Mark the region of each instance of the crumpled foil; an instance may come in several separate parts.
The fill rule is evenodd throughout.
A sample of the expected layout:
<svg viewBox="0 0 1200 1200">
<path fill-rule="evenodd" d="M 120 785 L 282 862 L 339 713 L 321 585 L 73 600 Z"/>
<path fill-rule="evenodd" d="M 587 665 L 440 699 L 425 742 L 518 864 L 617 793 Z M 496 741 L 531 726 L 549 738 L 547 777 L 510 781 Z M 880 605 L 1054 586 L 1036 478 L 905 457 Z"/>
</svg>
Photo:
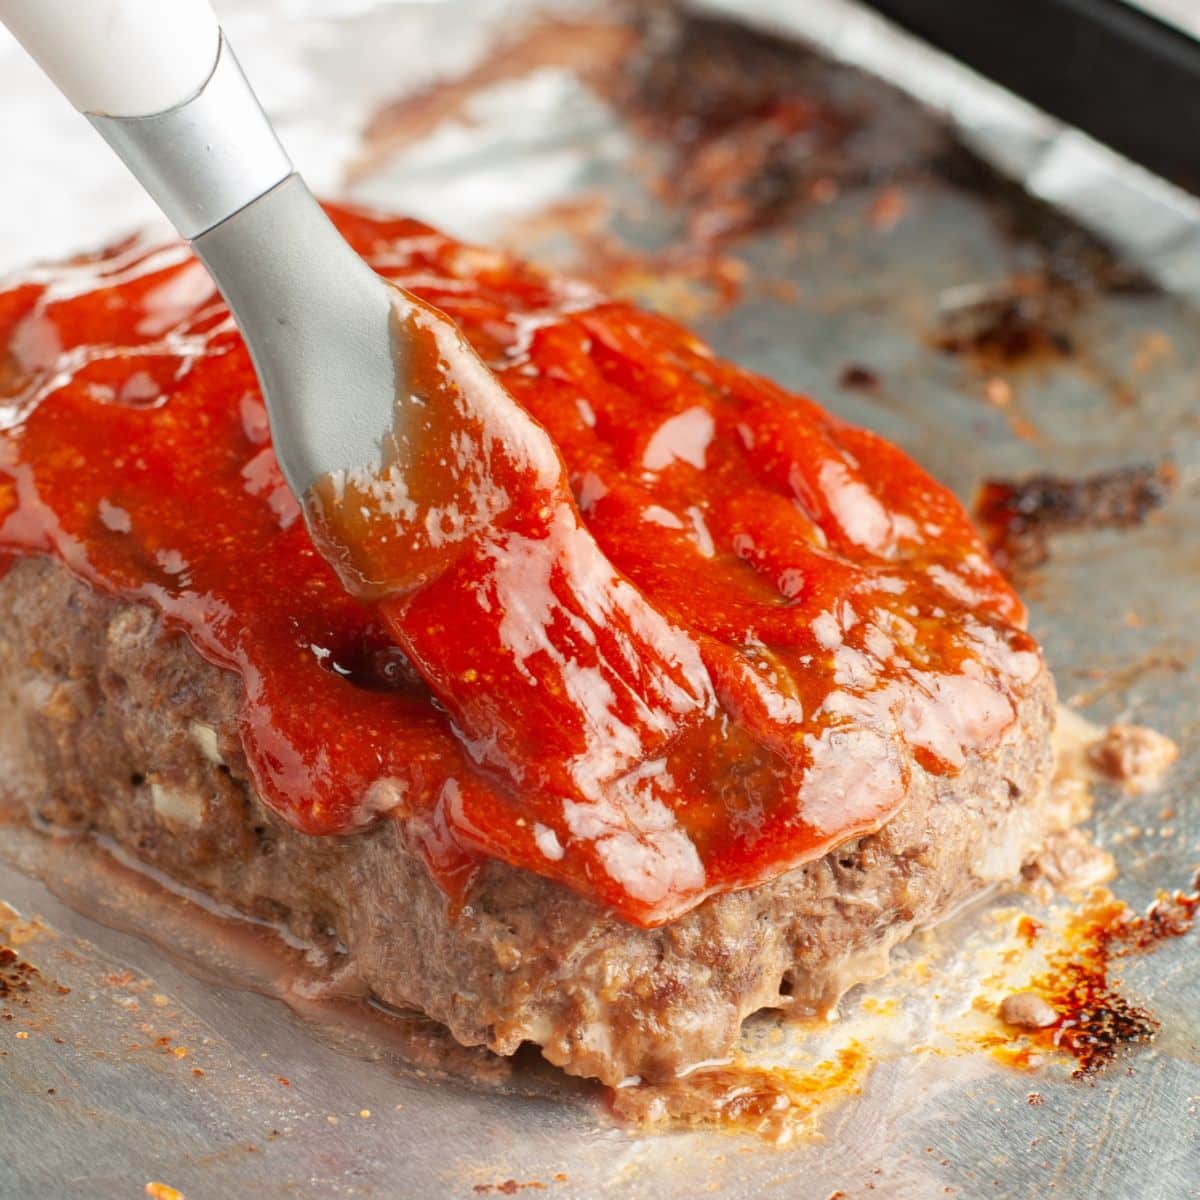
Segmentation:
<svg viewBox="0 0 1200 1200">
<path fill-rule="evenodd" d="M 1077 218 L 1173 291 L 1200 297 L 1200 202 L 849 0 L 697 0 L 696 6 L 800 37 L 835 59 L 851 63 L 895 84 L 942 113 L 970 147 L 1033 194 Z M 500 31 L 541 10 L 561 11 L 586 5 L 512 0 L 230 0 L 216 7 L 247 71 L 297 165 L 318 193 L 337 195 L 367 116 L 387 100 L 459 71 L 480 57 Z M 87 123 L 75 113 L 6 32 L 0 29 L 0 110 L 9 115 L 0 134 L 0 271 L 95 244 L 135 226 L 162 222 L 153 205 Z M 1153 0 L 1149 5 L 1186 28 L 1200 29 L 1200 18 L 1190 0 Z M 547 196 L 533 179 L 531 188 L 508 207 L 544 205 Z M 431 8 L 445 11 L 445 23 L 428 19 Z M 440 205 L 420 214 L 437 220 Z"/>
<path fill-rule="evenodd" d="M 1181 294 L 1200 298 L 1200 201 L 1135 164 L 1084 133 L 1066 125 L 851 0 L 700 0 L 701 7 L 803 38 L 834 59 L 858 66 L 891 83 L 940 112 L 968 146 L 1038 197 L 1070 215 L 1111 244 L 1166 287 Z M 1191 0 L 1156 0 L 1144 6 L 1200 35 L 1200 12 Z"/>
<path fill-rule="evenodd" d="M 194 1200 L 368 1197 L 387 1200 L 522 1194 L 552 1200 L 674 1200 L 716 1194 L 731 1200 L 942 1197 L 1193 1200 L 1197 1198 L 1200 976 L 1195 939 L 1184 938 L 1123 966 L 1132 997 L 1150 1004 L 1163 1025 L 1157 1045 L 1090 1084 L 1071 1081 L 1068 1063 L 1018 1073 L 956 1043 L 997 1029 L 991 1010 L 1021 964 L 1010 960 L 1014 914 L 985 905 L 905 947 L 889 980 L 847 996 L 837 1021 L 816 1032 L 754 1021 L 746 1047 L 756 1059 L 806 1071 L 854 1039 L 872 1049 L 856 1094 L 815 1113 L 820 1140 L 803 1133 L 786 1148 L 706 1130 L 646 1136 L 608 1121 L 596 1096 L 564 1082 L 511 1083 L 508 1092 L 430 1077 L 385 1040 L 294 994 L 304 1025 L 277 998 L 279 971 L 237 952 L 204 954 L 212 933 L 158 895 L 154 929 L 185 964 L 127 932 L 121 898 L 86 871 L 44 887 L 58 854 L 45 837 L 0 828 L 0 899 L 20 910 L 24 924 L 0 907 L 0 944 L 11 939 L 46 982 L 17 1020 L 0 1022 L 0 1198 L 129 1200 L 157 1181 Z M 968 501 L 982 480 L 1048 472 L 1069 480 L 1114 467 L 1172 465 L 1175 490 L 1141 527 L 1063 532 L 1025 595 L 1063 696 L 1097 721 L 1142 721 L 1177 737 L 1184 752 L 1163 793 L 1140 798 L 1104 791 L 1091 829 L 1121 868 L 1115 889 L 1140 910 L 1163 888 L 1185 887 L 1200 856 L 1200 757 L 1197 753 L 1200 481 L 1200 338 L 1190 296 L 1200 295 L 1197 203 L 844 0 L 705 0 L 710 8 L 809 40 L 829 56 L 874 72 L 942 112 L 980 155 L 1112 241 L 1169 289 L 1086 293 L 1063 318 L 1078 353 L 1009 371 L 941 353 L 930 340 L 943 299 L 1010 280 L 1031 247 L 1005 238 L 982 197 L 928 178 L 890 194 L 865 182 L 737 245 L 740 299 L 684 314 L 717 349 L 895 440 Z M 629 156 L 646 148 L 570 70 L 551 63 L 477 89 L 457 113 L 361 169 L 361 130 L 384 104 L 470 69 L 504 33 L 555 0 L 217 0 L 226 29 L 294 159 L 318 192 L 411 213 L 478 242 L 504 237 L 524 216 L 595 193 L 622 201 L 596 218 L 638 216 L 620 236 L 663 240 L 661 204 L 640 190 Z M 0 272 L 89 247 L 157 219 L 151 205 L 104 144 L 3 33 L 0 40 Z M 649 267 L 635 282 L 663 308 L 694 302 L 692 282 Z"/>
</svg>

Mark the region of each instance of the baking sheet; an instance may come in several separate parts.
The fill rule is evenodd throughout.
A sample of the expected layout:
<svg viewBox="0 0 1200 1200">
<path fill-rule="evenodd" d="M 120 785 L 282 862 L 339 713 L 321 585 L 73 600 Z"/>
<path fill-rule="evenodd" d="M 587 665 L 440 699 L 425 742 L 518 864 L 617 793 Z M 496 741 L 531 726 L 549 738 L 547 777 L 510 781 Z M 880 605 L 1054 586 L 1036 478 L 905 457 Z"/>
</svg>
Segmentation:
<svg viewBox="0 0 1200 1200">
<path fill-rule="evenodd" d="M 1193 36 L 1200 37 L 1200 14 L 1191 0 L 1126 0 L 1132 5 L 1174 25 Z"/>
<path fill-rule="evenodd" d="M 572 39 L 574 68 L 520 38 L 530 6 L 471 0 L 437 3 L 243 3 L 217 6 L 298 161 L 321 189 L 426 217 L 463 236 L 513 243 L 547 261 L 576 267 L 685 317 L 722 351 L 896 440 L 968 500 L 985 477 L 1015 478 L 1040 469 L 1073 479 L 1102 468 L 1173 462 L 1176 480 L 1167 504 L 1136 528 L 1058 534 L 1024 588 L 1061 689 L 1093 720 L 1140 720 L 1175 736 L 1185 751 L 1162 795 L 1134 800 L 1101 788 L 1095 830 L 1121 866 L 1115 890 L 1137 907 L 1189 880 L 1200 857 L 1200 689 L 1195 668 L 1200 610 L 1200 321 L 1188 300 L 1143 284 L 1074 229 L 964 166 L 936 120 L 885 87 L 797 50 L 797 73 L 851 117 L 847 139 L 787 179 L 799 198 L 746 235 L 698 247 L 688 203 L 663 197 L 677 151 L 650 118 L 602 85 L 631 52 L 597 64 L 591 35 Z M 782 1148 L 730 1134 L 638 1135 L 613 1125 L 590 1093 L 557 1096 L 540 1084 L 513 1093 L 422 1075 L 264 994 L 222 984 L 138 938 L 85 918 L 36 881 L 37 844 L 1 830 L 0 898 L 37 924 L 16 927 L 24 957 L 42 972 L 30 1008 L 0 1027 L 0 1196 L 127 1198 L 162 1180 L 193 1200 L 239 1196 L 447 1197 L 480 1194 L 783 1197 L 1188 1197 L 1200 1195 L 1200 949 L 1186 938 L 1125 966 L 1128 990 L 1162 1021 L 1159 1042 L 1093 1082 L 1077 1083 L 1061 1065 L 1034 1074 L 1003 1069 L 979 1054 L 907 1052 L 966 1014 L 998 922 L 977 911 L 905 954 L 934 964 L 933 984 L 899 983 L 853 995 L 823 1042 L 792 1033 L 772 1053 L 786 1061 L 811 1061 L 850 1030 L 870 1033 L 872 998 L 898 997 L 902 1014 L 855 1095 L 820 1112 L 817 1132 Z M 1105 215 L 1139 265 L 1171 280 L 1169 246 L 1186 246 L 1192 211 L 1178 195 L 1100 152 L 1075 171 L 1071 137 L 974 80 L 932 60 L 851 4 L 739 3 L 741 17 L 806 32 L 836 58 L 883 67 L 919 91 L 952 76 L 958 125 L 1042 196 L 1106 197 Z M 0 104 L 28 116 L 6 128 L 0 195 L 0 266 L 75 248 L 139 222 L 149 210 L 85 125 L 66 110 L 11 47 L 0 44 Z M 1075 348 L 1070 355 L 999 365 L 943 354 L 932 345 L 953 297 L 1048 272 L 1071 275 L 1070 302 L 1054 317 Z M 473 84 L 431 124 L 427 101 L 379 113 L 399 95 L 465 76 Z M 732 47 L 745 74 L 777 49 L 709 27 L 689 53 Z M 506 72 L 470 75 L 496 36 L 509 37 Z M 847 365 L 869 368 L 877 387 L 845 388 Z"/>
</svg>

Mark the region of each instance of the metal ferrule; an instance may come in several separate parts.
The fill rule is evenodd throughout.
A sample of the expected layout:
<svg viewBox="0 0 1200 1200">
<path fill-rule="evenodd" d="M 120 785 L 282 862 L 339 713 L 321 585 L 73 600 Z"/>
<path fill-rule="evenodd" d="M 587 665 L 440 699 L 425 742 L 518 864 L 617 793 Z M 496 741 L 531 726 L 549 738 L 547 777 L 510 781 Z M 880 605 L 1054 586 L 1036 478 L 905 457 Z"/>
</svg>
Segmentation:
<svg viewBox="0 0 1200 1200">
<path fill-rule="evenodd" d="M 192 240 L 246 206 L 288 177 L 294 169 L 243 73 L 231 47 L 222 35 L 214 68 L 207 81 L 192 98 L 167 112 L 141 117 L 115 117 L 87 114 L 89 120 L 131 170 L 184 238 Z"/>
</svg>

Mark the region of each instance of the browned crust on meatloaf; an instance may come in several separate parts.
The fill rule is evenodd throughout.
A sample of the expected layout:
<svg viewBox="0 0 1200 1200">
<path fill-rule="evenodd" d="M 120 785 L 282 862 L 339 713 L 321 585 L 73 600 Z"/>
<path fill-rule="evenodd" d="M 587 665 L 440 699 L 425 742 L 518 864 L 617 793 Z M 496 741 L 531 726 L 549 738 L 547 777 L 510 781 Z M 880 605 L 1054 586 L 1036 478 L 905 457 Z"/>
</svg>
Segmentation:
<svg viewBox="0 0 1200 1200">
<path fill-rule="evenodd" d="M 98 593 L 49 560 L 24 559 L 0 579 L 0 771 L 33 816 L 50 824 L 103 833 L 157 869 L 249 913 L 286 924 L 297 935 L 333 947 L 376 997 L 395 1005 L 416 1007 L 446 1024 L 458 1040 L 509 1054 L 528 1039 L 564 1070 L 614 1083 L 632 1076 L 661 1081 L 687 1065 L 727 1053 L 745 1016 L 763 1007 L 827 1008 L 852 983 L 880 974 L 888 948 L 995 879 L 1011 875 L 1061 819 L 1046 796 L 1052 766 L 1053 684 L 1044 672 L 1023 699 L 1019 721 L 993 754 L 975 759 L 955 779 L 929 776 L 915 767 L 907 805 L 884 829 L 755 889 L 714 897 L 669 926 L 638 929 L 555 883 L 495 862 L 485 867 L 456 917 L 410 848 L 402 824 L 386 819 L 369 832 L 345 837 L 313 837 L 292 830 L 260 803 L 250 782 L 236 727 L 240 681 L 202 659 L 183 636 L 168 630 L 152 610 Z"/>
</svg>

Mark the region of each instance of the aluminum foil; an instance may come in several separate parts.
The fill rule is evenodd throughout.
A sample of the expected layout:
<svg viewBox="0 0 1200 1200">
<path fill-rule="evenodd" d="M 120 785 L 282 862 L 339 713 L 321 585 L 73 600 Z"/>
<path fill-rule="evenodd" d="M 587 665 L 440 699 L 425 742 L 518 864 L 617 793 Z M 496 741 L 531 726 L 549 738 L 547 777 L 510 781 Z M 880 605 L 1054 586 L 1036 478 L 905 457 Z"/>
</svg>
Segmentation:
<svg viewBox="0 0 1200 1200">
<path fill-rule="evenodd" d="M 1163 20 L 1173 24 L 1194 37 L 1200 37 L 1200 14 L 1191 0 L 1127 0 L 1133 5 Z"/>
<path fill-rule="evenodd" d="M 1051 472 L 1067 482 L 1107 469 L 1163 468 L 1167 501 L 1138 525 L 1054 531 L 1023 585 L 1063 697 L 1095 721 L 1140 720 L 1173 736 L 1184 750 L 1163 791 L 1141 798 L 1099 785 L 1092 834 L 1117 860 L 1116 892 L 1136 908 L 1189 881 L 1200 858 L 1200 681 L 1196 673 L 1200 584 L 1200 356 L 1194 202 L 842 0 L 721 0 L 725 13 L 815 44 L 802 67 L 858 121 L 844 149 L 790 180 L 808 199 L 720 244 L 692 245 L 703 211 L 680 212 L 670 190 L 673 149 L 596 81 L 592 35 L 571 40 L 572 57 L 521 39 L 535 6 L 503 1 L 229 0 L 220 14 L 295 159 L 320 191 L 422 216 L 470 239 L 499 241 L 591 275 L 688 320 L 722 352 L 895 439 L 970 502 L 982 480 Z M 1011 940 L 1017 907 L 1055 926 L 1071 905 L 998 894 L 906 948 L 890 980 L 853 993 L 824 1030 L 753 1022 L 744 1049 L 750 1060 L 810 1072 L 854 1043 L 866 1049 L 865 1066 L 827 1096 L 787 1145 L 705 1130 L 647 1135 L 614 1123 L 597 1094 L 536 1075 L 497 1088 L 440 1076 L 386 1039 L 290 992 L 284 970 L 246 944 L 214 955 L 183 904 L 154 900 L 157 944 L 128 931 L 123 893 L 140 885 L 78 867 L 69 878 L 42 836 L 0 831 L 0 935 L 41 973 L 13 1020 L 0 1022 L 0 1197 L 126 1199 L 159 1182 L 194 1200 L 233 1197 L 450 1197 L 494 1194 L 760 1197 L 1130 1197 L 1171 1200 L 1200 1196 L 1200 949 L 1185 937 L 1123 965 L 1126 992 L 1161 1021 L 1159 1040 L 1088 1083 L 1070 1079 L 1070 1063 L 1013 1070 L 981 1051 L 998 997 L 1032 969 Z M 107 150 L 10 44 L 1 42 L 0 269 L 94 245 L 154 216 Z M 1058 350 L 1018 362 L 945 351 L 946 314 L 1052 269 L 1072 282 L 1061 308 L 1049 308 Z M 976 152 L 1072 218 L 1048 220 L 1019 195 L 943 177 L 944 125 L 905 96 L 938 107 Z M 1073 220 L 1101 231 L 1164 286 L 1147 287 L 1074 232 Z M 453 105 L 394 101 L 459 84 Z M 749 45 L 746 72 L 770 50 Z M 893 81 L 894 94 L 852 66 Z"/>
<path fill-rule="evenodd" d="M 954 59 L 925 44 L 852 0 L 808 0 L 800 5 L 786 0 L 701 0 L 705 7 L 804 38 L 836 59 L 858 66 L 896 85 L 942 114 L 967 144 L 1038 197 L 1071 216 L 1141 263 L 1153 277 L 1178 294 L 1200 297 L 1200 201 L 1145 170 L 1089 136 L 1053 118 Z M 1155 0 L 1142 6 L 1200 36 L 1200 14 L 1189 0 Z"/>
</svg>

